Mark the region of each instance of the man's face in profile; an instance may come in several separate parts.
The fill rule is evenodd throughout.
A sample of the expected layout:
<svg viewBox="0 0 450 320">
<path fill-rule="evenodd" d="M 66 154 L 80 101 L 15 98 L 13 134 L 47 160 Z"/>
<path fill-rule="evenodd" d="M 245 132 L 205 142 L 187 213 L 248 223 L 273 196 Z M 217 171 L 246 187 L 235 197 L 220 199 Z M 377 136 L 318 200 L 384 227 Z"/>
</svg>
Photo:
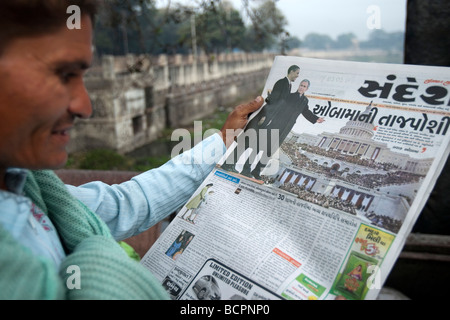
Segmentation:
<svg viewBox="0 0 450 320">
<path fill-rule="evenodd" d="M 300 73 L 300 69 L 296 69 L 298 70 L 292 71 L 288 74 L 288 79 L 292 82 L 293 82 L 298 78 Z"/>
<path fill-rule="evenodd" d="M 6 44 L 3 52 L 0 56 L 0 151 L 1 167 L 19 167 L 33 169 L 50 169 L 59 167 L 65 164 L 67 157 L 66 147 L 70 140 L 69 133 L 76 117 L 89 117 L 92 112 L 90 100 L 83 82 L 83 74 L 92 62 L 92 27 L 91 20 L 86 14 L 81 21 L 81 29 L 70 30 L 64 25 L 52 33 L 35 36 L 17 38 Z"/>
</svg>

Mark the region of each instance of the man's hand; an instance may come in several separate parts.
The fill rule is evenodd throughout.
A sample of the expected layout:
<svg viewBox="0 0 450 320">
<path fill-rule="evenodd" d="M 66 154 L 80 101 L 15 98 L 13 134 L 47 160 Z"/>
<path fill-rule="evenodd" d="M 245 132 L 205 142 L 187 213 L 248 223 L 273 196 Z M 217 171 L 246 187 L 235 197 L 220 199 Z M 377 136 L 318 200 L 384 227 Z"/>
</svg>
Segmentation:
<svg viewBox="0 0 450 320">
<path fill-rule="evenodd" d="M 322 116 L 322 118 L 319 118 L 317 121 L 317 123 L 321 123 L 325 122 L 325 120 Z"/>
<path fill-rule="evenodd" d="M 238 105 L 229 115 L 224 125 L 220 131 L 221 131 L 222 138 L 227 148 L 232 144 L 236 136 L 240 133 L 247 123 L 248 121 L 249 114 L 257 110 L 262 106 L 264 101 L 262 97 L 260 96 L 253 101 L 245 104 Z"/>
</svg>

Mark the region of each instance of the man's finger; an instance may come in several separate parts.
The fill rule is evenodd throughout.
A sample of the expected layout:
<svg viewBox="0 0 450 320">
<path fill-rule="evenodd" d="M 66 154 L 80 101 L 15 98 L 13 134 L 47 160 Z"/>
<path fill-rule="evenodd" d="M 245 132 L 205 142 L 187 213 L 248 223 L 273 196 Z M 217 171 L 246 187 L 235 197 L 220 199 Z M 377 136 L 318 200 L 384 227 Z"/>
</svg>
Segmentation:
<svg viewBox="0 0 450 320">
<path fill-rule="evenodd" d="M 259 95 L 256 99 L 248 103 L 240 105 L 237 109 L 236 111 L 238 111 L 240 115 L 245 116 L 259 109 L 262 105 L 264 101 L 262 97 L 260 96 Z"/>
</svg>

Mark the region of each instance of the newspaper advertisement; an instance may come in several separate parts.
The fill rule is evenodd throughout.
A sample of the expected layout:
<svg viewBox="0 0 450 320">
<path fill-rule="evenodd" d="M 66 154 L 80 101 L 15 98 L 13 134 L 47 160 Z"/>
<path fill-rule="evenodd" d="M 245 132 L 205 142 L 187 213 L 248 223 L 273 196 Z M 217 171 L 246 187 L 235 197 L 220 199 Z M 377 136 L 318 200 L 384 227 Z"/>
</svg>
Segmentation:
<svg viewBox="0 0 450 320">
<path fill-rule="evenodd" d="M 450 68 L 337 61 L 282 56 L 276 57 L 262 93 L 265 102 L 259 111 L 251 115 L 247 127 L 214 170 L 177 215 L 155 244 L 143 258 L 141 263 L 151 270 L 174 299 L 268 300 L 276 299 L 299 300 L 338 299 L 359 300 L 376 298 L 398 256 L 440 173 L 449 153 L 450 125 Z"/>
</svg>

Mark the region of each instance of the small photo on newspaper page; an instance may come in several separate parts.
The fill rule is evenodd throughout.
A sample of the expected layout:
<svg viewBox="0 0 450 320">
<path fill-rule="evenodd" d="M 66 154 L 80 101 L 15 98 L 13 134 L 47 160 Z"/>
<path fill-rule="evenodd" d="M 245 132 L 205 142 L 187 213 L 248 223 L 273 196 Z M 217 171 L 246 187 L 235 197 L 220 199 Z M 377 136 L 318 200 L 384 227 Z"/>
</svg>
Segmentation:
<svg viewBox="0 0 450 320">
<path fill-rule="evenodd" d="M 209 259 L 204 265 L 186 289 L 181 295 L 180 300 L 279 300 L 283 298 L 261 286 L 255 282 L 232 269 L 213 259 Z"/>
<path fill-rule="evenodd" d="M 377 272 L 391 245 L 395 237 L 388 233 L 367 225 L 361 224 L 357 234 L 339 273 L 334 283 L 331 292 L 337 296 L 342 296 L 348 299 L 357 300 L 363 300 L 369 289 L 373 287 L 380 286 L 379 279 Z"/>
</svg>

